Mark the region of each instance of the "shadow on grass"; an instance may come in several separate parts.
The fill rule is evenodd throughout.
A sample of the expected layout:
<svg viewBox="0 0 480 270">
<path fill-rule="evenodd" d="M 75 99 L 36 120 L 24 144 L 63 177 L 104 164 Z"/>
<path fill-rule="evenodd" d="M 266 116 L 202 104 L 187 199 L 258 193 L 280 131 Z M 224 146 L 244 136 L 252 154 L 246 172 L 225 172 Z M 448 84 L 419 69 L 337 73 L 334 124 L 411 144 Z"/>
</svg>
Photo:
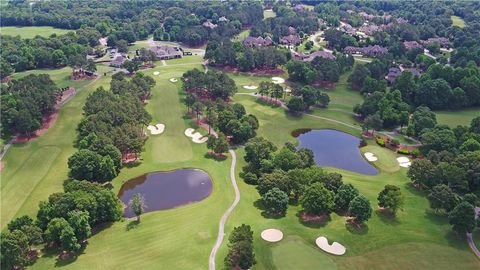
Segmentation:
<svg viewBox="0 0 480 270">
<path fill-rule="evenodd" d="M 396 226 L 401 224 L 401 223 L 390 211 L 383 209 L 377 209 L 375 212 L 375 213 L 380 220 L 384 223 L 388 225 Z"/>
<path fill-rule="evenodd" d="M 219 162 L 224 161 L 226 160 L 228 156 L 226 155 L 216 155 L 209 152 L 208 152 L 203 156 L 207 159 L 209 159 L 214 160 Z"/>
<path fill-rule="evenodd" d="M 86 242 L 81 245 L 81 246 L 80 250 L 76 252 L 72 253 L 65 253 L 58 247 L 46 247 L 43 249 L 43 253 L 42 257 L 52 258 L 56 257 L 55 266 L 56 267 L 61 267 L 66 266 L 76 261 L 78 257 L 79 256 L 83 254 L 87 244 L 87 242 Z"/>
<path fill-rule="evenodd" d="M 348 231 L 353 234 L 360 235 L 364 235 L 368 233 L 369 229 L 368 225 L 364 223 L 365 224 L 358 224 L 354 222 L 346 222 L 345 226 Z"/>
<path fill-rule="evenodd" d="M 140 160 L 134 160 L 136 161 L 132 161 L 125 164 L 124 165 L 125 168 L 132 168 L 140 166 L 142 163 L 142 161 Z"/>
<path fill-rule="evenodd" d="M 139 221 L 135 219 L 136 220 L 132 220 L 127 223 L 126 227 L 126 231 L 129 231 L 138 227 L 140 223 Z"/>
<path fill-rule="evenodd" d="M 330 215 L 314 216 L 310 216 L 306 215 L 303 211 L 300 211 L 296 213 L 296 215 L 300 223 L 305 226 L 311 228 L 321 228 L 326 226 L 331 219 Z"/>
<path fill-rule="evenodd" d="M 469 248 L 467 241 L 465 233 L 461 235 L 457 233 L 452 230 L 449 230 L 445 235 L 445 239 L 448 241 L 449 245 L 458 249 L 465 250 L 470 250 L 470 246 Z"/>
<path fill-rule="evenodd" d="M 430 209 L 426 209 L 425 212 L 425 217 L 435 224 L 438 225 L 444 225 L 448 224 L 448 219 L 446 214 L 442 212 L 435 212 L 434 210 Z"/>
<path fill-rule="evenodd" d="M 424 197 L 428 196 L 427 195 L 426 191 L 423 190 L 415 187 L 415 186 L 411 185 L 413 184 L 409 182 L 405 184 L 406 191 L 407 190 L 414 195 Z"/>
<path fill-rule="evenodd" d="M 268 211 L 263 203 L 262 199 L 257 199 L 253 204 L 256 208 L 262 211 L 261 214 L 264 218 L 269 219 L 279 219 L 283 217 L 285 217 L 286 213 L 272 213 Z"/>
</svg>

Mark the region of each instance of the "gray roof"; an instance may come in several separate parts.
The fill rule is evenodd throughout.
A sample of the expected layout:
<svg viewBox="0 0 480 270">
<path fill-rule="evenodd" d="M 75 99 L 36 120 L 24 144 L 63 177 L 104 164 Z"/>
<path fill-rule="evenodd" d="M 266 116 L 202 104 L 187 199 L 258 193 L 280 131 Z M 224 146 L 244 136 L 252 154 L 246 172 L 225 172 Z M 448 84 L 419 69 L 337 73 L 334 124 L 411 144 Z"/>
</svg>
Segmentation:
<svg viewBox="0 0 480 270">
<path fill-rule="evenodd" d="M 281 44 L 292 45 L 296 45 L 300 43 L 301 41 L 301 40 L 300 36 L 295 34 L 294 36 L 293 34 L 291 35 L 285 36 L 279 39 Z"/>
<path fill-rule="evenodd" d="M 254 37 L 248 36 L 250 37 L 247 37 L 242 41 L 243 45 L 248 46 L 269 46 L 273 43 L 270 37 L 264 38 L 260 37 Z"/>
</svg>

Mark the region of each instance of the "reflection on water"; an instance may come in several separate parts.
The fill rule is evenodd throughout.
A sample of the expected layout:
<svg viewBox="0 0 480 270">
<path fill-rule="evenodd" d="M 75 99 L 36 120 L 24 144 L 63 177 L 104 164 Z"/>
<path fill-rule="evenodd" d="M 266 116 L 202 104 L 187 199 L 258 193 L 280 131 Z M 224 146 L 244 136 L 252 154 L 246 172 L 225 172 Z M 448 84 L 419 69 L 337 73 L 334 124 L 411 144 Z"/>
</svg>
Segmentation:
<svg viewBox="0 0 480 270">
<path fill-rule="evenodd" d="M 209 196 L 212 191 L 212 183 L 208 174 L 201 170 L 193 169 L 182 169 L 168 172 L 156 172 L 147 174 L 130 180 L 123 184 L 119 192 L 118 196 L 123 203 L 127 205 L 134 194 L 139 193 L 143 195 L 147 206 L 144 212 L 148 212 L 173 208 L 177 206 L 199 201 Z M 134 215 L 130 207 L 126 207 L 124 217 L 133 217 Z"/>
<path fill-rule="evenodd" d="M 313 130 L 303 129 L 292 132 L 292 135 L 296 136 L 300 143 L 298 148 L 307 148 L 313 151 L 315 156 L 315 161 L 319 166 L 328 167 L 334 167 L 368 175 L 376 175 L 379 171 L 364 159 L 359 151 L 360 139 L 356 137 L 346 133 L 334 130 Z"/>
</svg>

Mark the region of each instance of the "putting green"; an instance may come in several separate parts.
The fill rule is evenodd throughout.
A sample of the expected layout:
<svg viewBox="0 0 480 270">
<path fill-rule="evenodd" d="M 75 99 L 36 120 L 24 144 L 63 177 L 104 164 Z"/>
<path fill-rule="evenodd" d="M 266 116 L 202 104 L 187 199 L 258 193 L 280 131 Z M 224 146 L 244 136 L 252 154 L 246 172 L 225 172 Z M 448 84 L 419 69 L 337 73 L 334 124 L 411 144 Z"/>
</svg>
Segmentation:
<svg viewBox="0 0 480 270">
<path fill-rule="evenodd" d="M 291 236 L 285 239 L 274 247 L 272 249 L 272 257 L 277 270 L 288 270 L 295 269 L 302 270 L 313 269 L 332 270 L 337 269 L 337 267 L 331 256 L 314 247 L 309 245 L 299 237 Z"/>
</svg>

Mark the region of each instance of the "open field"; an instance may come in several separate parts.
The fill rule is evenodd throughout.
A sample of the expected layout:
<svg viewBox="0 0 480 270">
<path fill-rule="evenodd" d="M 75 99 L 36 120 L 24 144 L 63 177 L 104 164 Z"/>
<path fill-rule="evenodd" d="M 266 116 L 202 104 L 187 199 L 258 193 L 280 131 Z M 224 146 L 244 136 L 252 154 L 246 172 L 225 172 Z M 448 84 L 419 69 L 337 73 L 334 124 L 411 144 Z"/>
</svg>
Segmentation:
<svg viewBox="0 0 480 270">
<path fill-rule="evenodd" d="M 453 16 L 452 14 L 451 18 L 453 26 L 456 26 L 460 28 L 464 28 L 465 26 L 465 21 L 461 18 L 457 16 Z"/>
<path fill-rule="evenodd" d="M 250 32 L 250 29 L 246 29 L 246 30 L 241 31 L 239 34 L 234 37 L 232 41 L 236 42 L 240 42 L 244 40 L 245 38 L 249 36 Z"/>
<path fill-rule="evenodd" d="M 435 111 L 438 123 L 443 124 L 449 125 L 451 127 L 455 127 L 458 125 L 464 125 L 468 126 L 473 118 L 480 116 L 480 108 L 471 108 L 469 109 L 464 109 L 456 111 Z"/>
<path fill-rule="evenodd" d="M 18 35 L 23 38 L 32 38 L 38 35 L 44 37 L 48 37 L 53 34 L 62 35 L 60 34 L 65 34 L 69 32 L 74 30 L 55 28 L 48 26 L 39 26 L 19 27 L 7 26 L 5 27 L 0 27 L 0 33 L 3 35 L 17 36 Z"/>
</svg>

